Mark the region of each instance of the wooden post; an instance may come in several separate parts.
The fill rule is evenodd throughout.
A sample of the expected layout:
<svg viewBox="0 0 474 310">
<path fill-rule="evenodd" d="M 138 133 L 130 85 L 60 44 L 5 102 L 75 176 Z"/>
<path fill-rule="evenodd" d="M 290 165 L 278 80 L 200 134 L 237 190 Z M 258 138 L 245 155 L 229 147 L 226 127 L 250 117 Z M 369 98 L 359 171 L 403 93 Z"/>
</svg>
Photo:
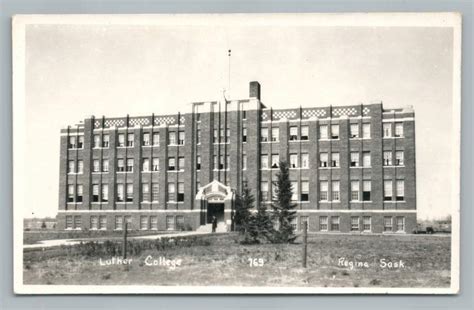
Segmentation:
<svg viewBox="0 0 474 310">
<path fill-rule="evenodd" d="M 127 257 L 127 238 L 128 224 L 126 221 L 125 223 L 124 231 L 123 235 L 123 239 L 122 254 L 124 261 Z"/>
<path fill-rule="evenodd" d="M 303 254 L 302 260 L 302 264 L 303 268 L 306 268 L 307 266 L 307 234 L 308 224 L 305 220 L 303 223 L 303 249 L 302 256 Z"/>
</svg>

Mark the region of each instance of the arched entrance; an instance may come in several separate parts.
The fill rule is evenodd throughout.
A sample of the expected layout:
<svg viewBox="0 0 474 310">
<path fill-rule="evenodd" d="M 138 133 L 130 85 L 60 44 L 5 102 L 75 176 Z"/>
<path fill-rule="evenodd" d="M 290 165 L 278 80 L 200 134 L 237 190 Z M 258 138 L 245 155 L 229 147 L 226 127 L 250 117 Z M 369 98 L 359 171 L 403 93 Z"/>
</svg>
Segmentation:
<svg viewBox="0 0 474 310">
<path fill-rule="evenodd" d="M 234 210 L 234 201 L 235 197 L 234 192 L 230 187 L 223 184 L 216 180 L 202 187 L 201 188 L 196 195 L 196 206 L 200 206 L 201 213 L 200 220 L 200 226 L 207 226 L 211 224 L 213 216 L 216 217 L 218 224 L 218 229 L 228 231 L 232 230 L 232 221 Z"/>
</svg>

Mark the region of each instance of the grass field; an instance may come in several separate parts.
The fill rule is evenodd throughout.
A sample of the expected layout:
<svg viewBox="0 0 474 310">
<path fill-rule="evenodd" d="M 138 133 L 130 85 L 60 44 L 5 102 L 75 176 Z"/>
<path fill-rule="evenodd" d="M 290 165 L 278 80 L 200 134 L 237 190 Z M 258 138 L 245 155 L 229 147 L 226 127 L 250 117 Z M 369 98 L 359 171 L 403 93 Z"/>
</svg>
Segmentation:
<svg viewBox="0 0 474 310">
<path fill-rule="evenodd" d="M 418 235 L 397 236 L 377 235 L 309 235 L 308 240 L 308 268 L 301 267 L 301 244 L 259 245 L 239 245 L 236 234 L 220 234 L 211 236 L 202 236 L 199 245 L 188 247 L 172 247 L 162 250 L 145 250 L 138 254 L 129 256 L 132 260 L 131 265 L 113 265 L 103 266 L 99 263 L 111 258 L 92 254 L 80 255 L 64 248 L 56 248 L 24 251 L 24 284 L 93 284 L 116 285 L 134 284 L 147 285 L 220 285 L 255 286 L 364 287 L 450 287 L 450 237 Z M 149 255 L 158 260 L 160 256 L 174 261 L 181 260 L 181 265 L 174 268 L 163 266 L 148 266 L 144 261 Z M 393 262 L 403 262 L 404 268 L 381 268 L 380 259 Z M 256 266 L 250 266 L 250 261 L 255 259 Z M 352 269 L 349 262 L 353 262 L 357 265 Z M 342 264 L 341 258 L 345 258 L 346 265 Z"/>
</svg>

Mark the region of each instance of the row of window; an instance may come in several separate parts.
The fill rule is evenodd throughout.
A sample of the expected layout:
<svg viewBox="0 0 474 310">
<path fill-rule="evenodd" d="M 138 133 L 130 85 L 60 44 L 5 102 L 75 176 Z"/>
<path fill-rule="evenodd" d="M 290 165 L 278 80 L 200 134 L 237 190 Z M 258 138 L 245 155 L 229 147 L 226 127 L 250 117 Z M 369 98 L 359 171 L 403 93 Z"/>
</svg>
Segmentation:
<svg viewBox="0 0 474 310">
<path fill-rule="evenodd" d="M 289 154 L 289 168 L 309 168 L 309 153 L 302 153 L 300 154 Z M 319 158 L 319 167 L 340 167 L 340 154 L 336 152 L 331 153 L 331 160 L 329 163 L 329 154 L 325 152 L 321 152 Z M 394 165 L 399 166 L 404 166 L 404 151 L 395 151 L 395 163 L 392 159 L 392 151 L 384 151 L 383 156 L 383 166 L 390 166 Z M 150 158 L 142 158 L 141 172 L 159 171 L 159 158 L 155 157 L 150 160 Z M 261 156 L 261 169 L 278 168 L 280 159 L 278 154 L 271 154 L 271 167 L 269 164 L 269 155 L 265 154 Z M 213 169 L 229 169 L 230 165 L 230 155 L 214 155 Z M 117 161 L 117 172 L 133 172 L 134 166 L 134 158 L 124 159 L 120 157 Z M 172 157 L 168 159 L 167 170 L 171 171 L 178 170 L 184 170 L 185 162 L 185 157 L 178 157 L 178 163 L 176 166 L 176 158 Z M 109 172 L 109 162 L 106 158 L 101 161 L 98 159 L 93 159 L 93 163 L 92 172 Z M 82 174 L 84 166 L 82 160 L 77 161 L 77 169 L 75 160 L 69 160 L 67 173 L 77 173 Z M 350 167 L 359 167 L 361 154 L 358 152 L 350 152 Z M 363 151 L 362 154 L 362 167 L 371 167 L 371 161 L 370 152 Z M 242 160 L 242 167 L 245 171 L 247 167 L 247 156 L 243 153 Z M 196 169 L 201 170 L 201 155 L 196 156 Z"/>
<path fill-rule="evenodd" d="M 169 214 L 166 218 L 166 230 L 182 230 L 185 228 L 184 221 L 184 216 L 180 215 L 173 216 Z M 158 230 L 158 216 L 140 216 L 139 221 L 139 230 Z M 107 230 L 107 217 L 104 215 L 92 215 L 90 218 L 90 230 Z M 132 221 L 132 217 L 128 215 L 122 216 L 119 215 L 114 217 L 114 230 L 124 230 L 124 223 L 128 223 L 128 229 L 131 229 Z M 82 218 L 79 214 L 78 216 L 66 216 L 65 229 L 82 229 Z"/>
<path fill-rule="evenodd" d="M 340 202 L 340 181 L 334 180 L 332 181 L 319 181 L 319 200 L 323 202 L 327 201 Z M 371 181 L 365 179 L 362 183 L 362 191 L 360 191 L 360 181 L 350 181 L 350 201 L 371 201 Z M 405 195 L 405 185 L 404 180 L 396 180 L 394 192 L 393 183 L 391 180 L 384 180 L 384 200 L 389 201 L 393 200 L 404 201 Z M 301 185 L 296 181 L 291 181 L 292 189 L 292 195 L 291 199 L 294 201 L 309 201 L 309 181 L 301 181 Z M 157 202 L 159 198 L 159 183 L 152 182 L 150 187 L 150 183 L 141 183 L 142 202 Z M 134 192 L 133 183 L 117 183 L 116 190 L 116 202 L 133 202 Z M 177 192 L 175 182 L 168 182 L 167 189 L 167 195 L 168 201 L 176 201 L 180 202 L 184 201 L 184 182 L 177 182 Z M 92 202 L 109 202 L 109 197 L 108 184 L 92 184 Z M 83 184 L 77 184 L 75 189 L 74 185 L 69 184 L 68 189 L 67 202 L 71 203 L 75 202 L 80 203 L 83 201 Z M 262 201 L 268 201 L 276 196 L 275 186 L 272 186 L 272 197 L 269 197 L 269 181 L 261 181 L 260 186 L 261 197 Z M 331 190 L 329 193 L 329 183 L 331 183 Z M 197 184 L 198 189 L 201 184 Z"/>
<path fill-rule="evenodd" d="M 305 141 L 310 139 L 308 125 L 300 126 L 289 126 L 289 141 Z M 323 124 L 319 126 L 319 139 L 323 140 L 332 139 L 339 139 L 340 135 L 339 130 L 339 125 L 335 124 L 327 125 Z M 396 137 L 403 137 L 403 122 L 396 122 L 394 123 L 383 123 L 383 138 Z M 358 138 L 369 139 L 371 136 L 371 128 L 370 123 L 363 123 L 361 131 L 358 124 L 350 124 L 350 128 L 349 132 L 350 138 Z M 260 131 L 260 142 L 279 142 L 279 127 L 270 127 L 272 128 L 263 127 Z M 134 147 L 135 137 L 135 133 L 118 133 L 117 138 L 117 147 Z M 213 129 L 213 143 L 228 143 L 230 140 L 230 128 L 222 129 Z M 168 145 L 184 145 L 185 141 L 185 131 L 170 131 L 168 134 Z M 142 146 L 160 146 L 160 138 L 159 133 L 146 133 L 142 134 Z M 110 136 L 107 134 L 95 134 L 93 137 L 93 148 L 108 148 L 110 144 Z M 84 144 L 84 136 L 80 135 L 78 136 L 69 136 L 68 145 L 68 149 L 83 148 Z M 199 123 L 196 130 L 196 143 L 200 144 L 201 131 Z M 242 133 L 242 141 L 247 142 L 247 128 L 243 126 Z"/>
<path fill-rule="evenodd" d="M 372 232 L 372 216 L 362 216 L 362 223 L 361 221 L 361 217 L 357 216 L 351 216 L 351 231 L 355 231 Z M 319 231 L 340 231 L 340 216 L 319 216 Z M 401 216 L 395 217 L 395 222 L 393 217 L 389 216 L 385 216 L 383 224 L 384 224 L 384 232 L 392 232 L 395 224 L 395 232 L 405 232 L 405 217 Z"/>
</svg>

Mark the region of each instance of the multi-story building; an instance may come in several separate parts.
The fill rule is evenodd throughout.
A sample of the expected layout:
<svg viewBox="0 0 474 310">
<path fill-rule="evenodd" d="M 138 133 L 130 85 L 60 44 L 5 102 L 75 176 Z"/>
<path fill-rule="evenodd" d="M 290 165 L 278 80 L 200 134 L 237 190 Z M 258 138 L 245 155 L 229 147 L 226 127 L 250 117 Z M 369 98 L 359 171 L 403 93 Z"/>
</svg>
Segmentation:
<svg viewBox="0 0 474 310">
<path fill-rule="evenodd" d="M 208 223 L 213 215 L 230 229 L 235 208 L 234 201 L 245 181 L 259 203 L 270 204 L 280 161 L 288 161 L 297 215 L 294 224 L 296 229 L 301 229 L 303 221 L 308 221 L 309 231 L 346 232 L 411 232 L 416 226 L 415 134 L 414 113 L 411 108 L 384 110 L 382 103 L 353 105 L 340 107 L 291 108 L 274 110 L 265 106 L 260 100 L 260 83 L 251 81 L 249 99 L 192 103 L 192 112 L 172 115 L 153 115 L 142 117 L 101 118 L 91 117 L 78 124 L 61 130 L 60 179 L 58 224 L 60 229 L 121 230 L 127 221 L 131 229 L 150 230 L 196 229 Z"/>
</svg>

